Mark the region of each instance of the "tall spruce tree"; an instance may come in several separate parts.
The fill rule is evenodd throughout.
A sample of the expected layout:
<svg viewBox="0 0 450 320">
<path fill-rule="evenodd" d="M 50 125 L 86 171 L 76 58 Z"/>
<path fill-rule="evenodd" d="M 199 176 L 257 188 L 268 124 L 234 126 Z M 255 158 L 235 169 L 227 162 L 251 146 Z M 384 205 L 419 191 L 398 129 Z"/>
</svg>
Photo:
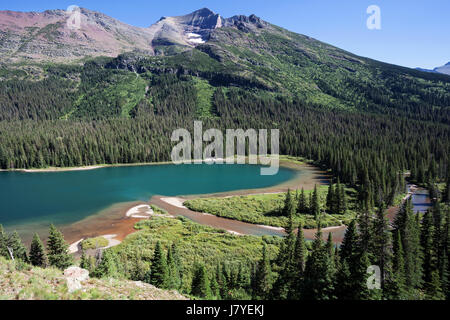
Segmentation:
<svg viewBox="0 0 450 320">
<path fill-rule="evenodd" d="M 277 265 L 278 277 L 274 284 L 271 292 L 271 296 L 273 300 L 286 300 L 288 296 L 289 292 L 289 288 L 292 287 L 294 279 L 294 273 L 296 268 L 294 260 L 295 246 L 295 233 L 294 235 L 292 215 L 289 220 L 289 224 L 285 229 L 287 235 L 284 239 L 283 244 L 280 248 L 278 257 L 277 258 Z"/>
<path fill-rule="evenodd" d="M 101 250 L 100 248 L 99 253 L 102 257 L 99 257 L 99 262 L 95 269 L 94 270 L 93 275 L 98 278 L 112 278 L 118 275 L 118 269 L 117 258 L 113 251 L 111 250 Z"/>
<path fill-rule="evenodd" d="M 431 283 L 433 270 L 434 270 L 436 265 L 433 259 L 434 255 L 433 250 L 433 221 L 431 213 L 428 210 L 424 215 L 421 228 L 421 240 L 420 238 L 422 254 L 423 262 L 423 279 L 424 283 Z"/>
<path fill-rule="evenodd" d="M 447 203 L 449 203 L 450 201 L 450 163 L 447 164 L 447 168 L 446 183 L 445 188 L 442 195 L 442 202 Z"/>
<path fill-rule="evenodd" d="M 284 206 L 282 210 L 282 216 L 289 218 L 292 218 L 295 213 L 294 201 L 293 200 L 292 195 L 290 190 L 287 191 Z"/>
<path fill-rule="evenodd" d="M 405 235 L 403 239 L 403 248 L 405 256 L 405 267 L 406 283 L 410 294 L 415 294 L 415 290 L 421 287 L 422 281 L 422 254 L 420 246 L 420 222 L 418 219 L 419 215 L 415 216 L 411 208 L 407 208 L 407 219 L 404 232 Z"/>
<path fill-rule="evenodd" d="M 178 254 L 178 250 L 176 245 L 175 243 L 170 247 L 169 247 L 167 256 L 168 274 L 168 288 L 171 289 L 180 289 L 182 284 L 181 277 L 181 262 Z"/>
<path fill-rule="evenodd" d="M 256 270 L 254 274 L 254 287 L 253 298 L 257 300 L 263 300 L 267 298 L 272 288 L 272 277 L 273 279 L 270 262 L 267 251 L 267 247 L 265 243 L 264 243 L 262 251 L 262 258 L 259 262 L 257 266 Z"/>
<path fill-rule="evenodd" d="M 326 247 L 323 243 L 320 225 L 312 246 L 312 251 L 307 260 L 303 281 L 302 288 L 301 298 L 305 300 L 331 300 L 335 298 L 334 293 L 335 292 L 334 285 L 335 270 L 334 269 L 332 259 L 329 255 Z"/>
<path fill-rule="evenodd" d="M 16 231 L 8 237 L 7 244 L 8 251 L 10 251 L 15 259 L 19 259 L 27 263 L 29 262 L 29 258 L 27 254 L 27 251 L 17 231 Z"/>
<path fill-rule="evenodd" d="M 373 258 L 374 264 L 380 266 L 381 276 L 381 288 L 384 290 L 386 282 L 386 275 L 392 273 L 392 260 L 393 256 L 392 247 L 392 238 L 388 220 L 385 215 L 385 206 L 383 205 L 377 210 L 375 219 L 373 220 L 373 224 L 372 228 L 373 235 L 372 239 L 373 243 Z"/>
<path fill-rule="evenodd" d="M 288 299 L 292 300 L 296 300 L 300 299 L 301 295 L 302 285 L 305 267 L 307 256 L 307 250 L 303 230 L 303 226 L 300 224 L 298 228 L 294 251 L 293 262 L 293 275 L 292 284 L 289 290 Z"/>
<path fill-rule="evenodd" d="M 73 257 L 69 254 L 68 249 L 68 245 L 67 245 L 61 232 L 53 225 L 51 225 L 49 231 L 49 236 L 47 244 L 47 253 L 49 265 L 63 270 L 69 267 L 73 264 Z"/>
<path fill-rule="evenodd" d="M 3 257 L 9 259 L 9 253 L 7 247 L 7 237 L 6 233 L 5 233 L 2 225 L 0 223 L 0 257 Z"/>
<path fill-rule="evenodd" d="M 166 256 L 163 251 L 161 242 L 159 240 L 156 244 L 152 260 L 151 259 L 150 276 L 149 283 L 159 288 L 167 288 L 169 281 L 169 272 L 166 259 Z"/>
<path fill-rule="evenodd" d="M 38 234 L 36 233 L 33 238 L 30 249 L 29 257 L 32 265 L 44 268 L 48 265 L 48 262 L 43 243 L 42 242 Z"/>
<path fill-rule="evenodd" d="M 315 219 L 319 219 L 320 215 L 320 209 L 319 196 L 317 186 L 316 184 L 312 195 L 311 204 L 311 213 L 314 217 Z"/>
<path fill-rule="evenodd" d="M 441 282 L 439 276 L 439 274 L 437 270 L 436 270 L 432 272 L 431 278 L 432 278 L 430 282 L 425 285 L 426 297 L 429 300 L 445 300 L 446 296 L 442 290 L 441 286 Z"/>
<path fill-rule="evenodd" d="M 336 213 L 335 210 L 335 197 L 334 188 L 332 183 L 330 183 L 330 187 L 329 185 L 326 201 L 326 205 L 327 211 L 328 214 L 332 214 Z"/>
<path fill-rule="evenodd" d="M 203 264 L 197 263 L 194 269 L 194 273 L 191 288 L 191 294 L 197 297 L 208 299 L 212 298 L 209 278 L 205 267 Z"/>
<path fill-rule="evenodd" d="M 309 213 L 309 210 L 307 201 L 304 189 L 303 187 L 299 196 L 297 210 L 297 214 L 304 215 Z"/>
</svg>

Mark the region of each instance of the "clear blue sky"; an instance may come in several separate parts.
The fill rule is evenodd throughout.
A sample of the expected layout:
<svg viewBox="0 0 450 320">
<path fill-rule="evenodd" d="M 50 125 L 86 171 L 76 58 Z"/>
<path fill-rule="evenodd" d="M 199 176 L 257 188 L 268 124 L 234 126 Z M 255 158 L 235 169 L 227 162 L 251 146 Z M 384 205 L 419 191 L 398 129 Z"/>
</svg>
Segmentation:
<svg viewBox="0 0 450 320">
<path fill-rule="evenodd" d="M 45 1 L 35 0 L 0 0 L 0 10 L 31 11 L 42 11 L 48 9 L 65 9 L 70 5 L 76 5 L 104 13 L 132 25 L 146 27 L 157 21 L 162 16 L 184 15 L 202 7 L 207 7 L 225 17 L 241 14 L 249 15 L 253 13 L 270 22 L 296 32 L 307 35 L 360 55 L 395 64 L 411 67 L 435 68 L 450 61 L 450 0 L 297 0 L 162 0 L 129 0 L 125 1 L 91 0 L 49 0 Z M 367 15 L 366 10 L 369 5 L 377 5 L 381 8 L 382 20 L 382 30 L 368 30 L 366 26 Z"/>
</svg>

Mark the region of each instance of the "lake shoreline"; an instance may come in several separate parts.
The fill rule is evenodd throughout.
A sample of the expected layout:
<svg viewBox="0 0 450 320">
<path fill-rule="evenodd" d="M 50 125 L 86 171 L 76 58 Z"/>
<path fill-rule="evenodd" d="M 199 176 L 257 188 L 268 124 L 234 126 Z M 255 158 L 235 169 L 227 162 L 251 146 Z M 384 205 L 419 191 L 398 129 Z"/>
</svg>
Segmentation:
<svg viewBox="0 0 450 320">
<path fill-rule="evenodd" d="M 129 235 L 136 232 L 134 226 L 138 221 L 150 218 L 145 214 L 140 214 L 139 209 L 152 204 L 159 197 L 155 196 L 147 201 L 139 201 L 123 203 L 117 203 L 79 221 L 59 226 L 65 237 L 67 242 L 73 244 L 81 239 L 92 238 L 104 235 L 117 235 L 116 240 L 122 241 Z M 310 164 L 302 162 L 292 158 L 282 158 L 280 161 L 280 167 L 287 168 L 298 172 L 292 178 L 279 184 L 270 187 L 230 191 L 211 194 L 181 195 L 177 196 L 185 198 L 226 197 L 244 195 L 286 192 L 289 189 L 297 189 L 302 188 L 309 189 L 313 189 L 315 185 L 327 184 L 330 178 L 329 173 L 318 168 Z M 74 171 L 93 170 L 110 167 L 150 166 L 163 165 L 168 163 L 143 163 L 139 164 L 130 164 L 95 166 L 76 168 L 52 168 L 33 170 L 15 170 L 13 171 L 32 172 L 57 172 Z M 271 234 L 282 235 L 282 230 L 270 227 L 252 225 L 254 226 L 249 226 L 250 230 L 253 228 L 262 228 L 266 230 L 262 235 L 266 234 L 271 235 Z M 234 228 L 224 228 L 219 225 L 213 225 L 213 226 L 230 232 L 234 234 L 251 234 L 251 232 L 245 232 L 238 227 Z M 28 229 L 37 230 L 31 226 L 26 226 L 22 229 L 24 233 L 30 233 Z M 41 227 L 39 229 L 45 239 L 45 230 Z M 26 236 L 24 240 L 28 243 L 30 239 Z M 177 216 L 169 210 L 169 215 Z M 210 218 L 218 218 L 211 215 Z M 170 210 L 174 209 L 170 206 Z"/>
<path fill-rule="evenodd" d="M 290 189 L 313 189 L 315 185 L 323 185 L 328 183 L 329 179 L 328 173 L 310 164 L 294 162 L 289 160 L 280 160 L 280 166 L 298 171 L 298 173 L 294 178 L 275 186 L 257 189 L 250 189 L 231 191 L 211 194 L 189 195 L 181 195 L 173 197 L 163 196 L 154 196 L 147 202 L 137 202 L 125 204 L 119 204 L 113 209 L 107 209 L 103 212 L 62 229 L 66 237 L 66 241 L 70 243 L 77 241 L 81 238 L 91 238 L 99 236 L 103 234 L 115 234 L 119 235 L 115 239 L 122 241 L 129 235 L 138 231 L 133 227 L 137 222 L 145 219 L 148 217 L 128 216 L 130 212 L 132 212 L 147 205 L 155 205 L 167 211 L 168 217 L 177 216 L 183 216 L 196 222 L 224 230 L 232 234 L 239 235 L 248 235 L 253 231 L 259 235 L 272 235 L 283 236 L 285 231 L 281 228 L 251 224 L 201 213 L 194 212 L 186 208 L 180 203 L 171 202 L 166 199 L 184 199 L 218 197 L 229 197 L 233 196 L 274 193 L 283 193 Z M 314 239 L 315 235 L 315 230 L 305 230 L 305 236 L 309 239 Z M 328 236 L 328 233 L 324 232 L 324 237 Z M 244 232 L 249 229 L 251 232 Z"/>
<path fill-rule="evenodd" d="M 0 169 L 0 172 L 14 172 L 35 173 L 42 173 L 61 172 L 84 171 L 95 170 L 104 168 L 123 167 L 131 167 L 148 166 L 165 165 L 174 164 L 171 162 L 155 162 L 153 163 L 142 163 L 120 164 L 105 164 L 88 166 L 72 167 L 55 167 L 28 169 Z"/>
</svg>

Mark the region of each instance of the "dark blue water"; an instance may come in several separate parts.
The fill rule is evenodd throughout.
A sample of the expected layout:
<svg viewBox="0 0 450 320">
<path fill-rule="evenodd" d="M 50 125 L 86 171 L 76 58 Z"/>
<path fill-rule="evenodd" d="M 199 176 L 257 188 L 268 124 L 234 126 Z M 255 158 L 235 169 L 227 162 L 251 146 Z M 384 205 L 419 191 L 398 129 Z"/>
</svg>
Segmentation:
<svg viewBox="0 0 450 320">
<path fill-rule="evenodd" d="M 412 196 L 412 200 L 413 208 L 414 212 L 420 212 L 424 213 L 432 208 L 432 203 L 431 203 L 429 194 L 428 190 L 422 189 L 418 189 Z"/>
<path fill-rule="evenodd" d="M 184 165 L 180 166 L 170 165 L 141 166 L 123 167 L 112 167 L 86 171 L 40 173 L 0 172 L 0 223 L 7 227 L 13 225 L 25 225 L 31 223 L 49 222 L 57 224 L 67 224 L 79 221 L 117 203 L 137 201 L 148 201 L 153 195 L 164 195 L 168 196 L 205 194 L 247 189 L 264 188 L 280 184 L 295 177 L 300 172 L 281 167 L 278 174 L 274 176 L 260 176 L 260 166 L 244 165 L 204 165 Z"/>
</svg>

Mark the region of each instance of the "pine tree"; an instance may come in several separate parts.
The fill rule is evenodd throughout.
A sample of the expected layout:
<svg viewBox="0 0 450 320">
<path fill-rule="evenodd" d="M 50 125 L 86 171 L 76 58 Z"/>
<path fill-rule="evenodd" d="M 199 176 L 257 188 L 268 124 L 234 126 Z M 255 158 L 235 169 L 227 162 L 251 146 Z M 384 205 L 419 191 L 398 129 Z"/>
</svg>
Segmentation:
<svg viewBox="0 0 450 320">
<path fill-rule="evenodd" d="M 289 189 L 286 195 L 284 206 L 282 212 L 282 216 L 289 218 L 292 218 L 295 212 L 293 199 L 292 198 L 291 192 Z"/>
<path fill-rule="evenodd" d="M 433 273 L 435 263 L 433 261 L 433 220 L 430 212 L 428 210 L 423 217 L 421 231 L 421 245 L 423 260 L 423 279 L 424 283 L 430 283 L 432 280 L 432 271 Z"/>
<path fill-rule="evenodd" d="M 444 191 L 442 195 L 442 202 L 446 203 L 450 202 L 450 163 L 448 163 L 447 166 L 446 184 Z"/>
<path fill-rule="evenodd" d="M 371 254 L 372 244 L 373 246 L 372 237 L 372 232 L 371 227 L 372 215 L 368 210 L 364 209 L 359 215 L 358 220 L 359 238 L 359 242 L 358 244 L 361 251 L 367 252 Z"/>
<path fill-rule="evenodd" d="M 332 259 L 328 254 L 327 249 L 322 240 L 322 233 L 320 227 L 319 228 L 312 246 L 313 250 L 309 256 L 306 264 L 301 295 L 304 300 L 331 300 L 335 298 L 334 293 L 335 292 L 334 285 L 335 270 L 334 269 Z"/>
<path fill-rule="evenodd" d="M 438 271 L 433 271 L 432 274 L 432 279 L 426 286 L 426 298 L 429 300 L 445 300 L 445 295 L 442 290 Z"/>
<path fill-rule="evenodd" d="M 30 256 L 30 261 L 33 266 L 36 266 L 44 268 L 46 267 L 48 263 L 47 258 L 45 251 L 44 246 L 38 234 L 36 233 L 33 238 L 30 249 L 29 258 Z"/>
<path fill-rule="evenodd" d="M 292 284 L 289 289 L 288 300 L 296 300 L 300 299 L 301 295 L 302 285 L 305 267 L 307 256 L 307 250 L 305 242 L 303 230 L 303 225 L 299 225 L 298 231 L 295 244 L 293 260 L 293 266 L 292 270 L 293 274 Z"/>
<path fill-rule="evenodd" d="M 63 270 L 69 267 L 73 264 L 73 258 L 68 252 L 68 247 L 61 232 L 53 225 L 50 225 L 49 236 L 47 244 L 47 252 L 49 265 Z"/>
<path fill-rule="evenodd" d="M 393 267 L 393 271 L 395 278 L 395 280 L 398 286 L 398 295 L 402 297 L 406 288 L 406 275 L 404 257 L 403 243 L 400 231 L 397 231 L 394 248 Z"/>
<path fill-rule="evenodd" d="M 86 255 L 85 251 L 83 250 L 82 249 L 82 253 L 80 261 L 80 268 L 87 270 L 91 272 L 92 268 L 91 261 Z"/>
<path fill-rule="evenodd" d="M 352 257 L 356 254 L 357 250 L 358 236 L 356 228 L 356 221 L 352 220 L 348 227 L 341 246 L 340 251 L 340 255 L 341 261 L 347 260 L 347 264 L 351 262 Z"/>
<path fill-rule="evenodd" d="M 335 197 L 334 188 L 332 183 L 330 183 L 330 186 L 329 186 L 327 195 L 326 204 L 328 214 L 332 214 L 336 213 L 335 210 L 334 201 L 335 203 Z"/>
<path fill-rule="evenodd" d="M 346 185 L 338 183 L 339 189 L 339 201 L 339 211 L 338 209 L 339 214 L 343 215 L 347 213 L 347 200 L 345 190 L 345 186 Z"/>
<path fill-rule="evenodd" d="M 258 264 L 256 271 L 254 275 L 254 289 L 253 296 L 255 300 L 263 300 L 267 298 L 272 287 L 272 273 L 269 258 L 267 253 L 267 249 L 266 244 L 264 244 L 262 254 L 262 258 Z"/>
<path fill-rule="evenodd" d="M 163 252 L 161 243 L 159 240 L 156 244 L 153 257 L 151 261 L 150 278 L 149 283 L 159 288 L 167 288 L 169 280 L 169 272 L 167 264 L 166 257 Z"/>
<path fill-rule="evenodd" d="M 211 279 L 210 283 L 211 293 L 213 299 L 220 300 L 221 298 L 220 288 L 218 283 L 216 279 L 217 278 L 213 276 Z"/>
<path fill-rule="evenodd" d="M 412 208 L 407 211 L 407 219 L 404 234 L 405 232 L 405 237 L 403 240 L 403 248 L 405 255 L 405 267 L 406 283 L 411 293 L 413 290 L 420 287 L 422 282 L 422 256 L 420 246 L 420 221 L 416 217 L 412 211 Z M 419 215 L 416 216 L 419 218 Z"/>
<path fill-rule="evenodd" d="M 8 259 L 10 258 L 9 253 L 7 247 L 7 237 L 6 233 L 5 233 L 2 225 L 0 223 L 0 257 L 3 257 Z"/>
<path fill-rule="evenodd" d="M 450 280 L 449 276 L 450 274 L 448 256 L 446 252 L 444 252 L 444 255 L 442 259 L 443 261 L 440 272 L 441 287 L 445 295 L 447 300 L 449 300 L 450 298 Z"/>
<path fill-rule="evenodd" d="M 206 299 L 210 299 L 211 297 L 211 291 L 210 284 L 206 269 L 204 265 L 199 263 L 197 263 L 194 270 L 194 274 L 191 287 L 191 294 L 197 297 L 203 298 Z"/>
<path fill-rule="evenodd" d="M 381 276 L 381 286 L 383 290 L 385 286 L 385 278 L 387 273 L 392 272 L 392 247 L 391 234 L 389 228 L 388 221 L 385 216 L 385 207 L 382 205 L 377 211 L 376 216 L 373 222 L 372 230 L 373 234 L 373 254 L 374 264 L 380 266 Z"/>
<path fill-rule="evenodd" d="M 312 197 L 311 210 L 311 212 L 315 219 L 318 219 L 320 216 L 320 211 L 319 196 L 317 186 L 316 184 L 314 190 Z"/>
<path fill-rule="evenodd" d="M 116 256 L 112 250 L 99 250 L 100 253 L 101 251 L 101 257 L 100 261 L 95 269 L 93 273 L 95 277 L 99 278 L 110 277 L 115 277 L 118 273 L 118 269 L 117 260 Z"/>
<path fill-rule="evenodd" d="M 30 262 L 27 253 L 27 251 L 17 231 L 14 232 L 14 233 L 10 235 L 7 241 L 7 247 L 11 252 L 14 258 L 15 259 L 19 259 L 26 263 Z"/>
<path fill-rule="evenodd" d="M 287 228 L 285 229 L 287 234 L 279 251 L 279 254 L 277 258 L 278 272 L 278 277 L 274 284 L 272 289 L 271 294 L 272 299 L 277 300 L 283 300 L 287 299 L 289 292 L 289 288 L 292 287 L 294 279 L 294 273 L 296 268 L 294 260 L 295 242 L 295 236 L 294 234 L 292 218 L 290 218 L 289 224 Z"/>
<path fill-rule="evenodd" d="M 178 290 L 181 286 L 181 265 L 180 267 L 181 262 L 179 258 L 177 248 L 175 243 L 169 248 L 167 256 L 168 274 L 169 279 L 168 288 L 171 289 L 176 289 Z"/>
<path fill-rule="evenodd" d="M 229 290 L 226 278 L 223 271 L 223 265 L 219 264 L 217 264 L 216 271 L 216 278 L 220 291 L 220 296 L 223 300 L 225 298 Z"/>
<path fill-rule="evenodd" d="M 308 205 L 307 200 L 305 194 L 304 188 L 302 188 L 298 201 L 297 212 L 297 214 L 304 215 L 309 213 Z"/>
<path fill-rule="evenodd" d="M 437 269 L 439 269 L 441 265 L 441 258 L 443 254 L 442 249 L 443 249 L 442 244 L 443 233 L 442 222 L 442 215 L 441 206 L 439 202 L 435 202 L 432 210 L 433 222 L 433 249 L 436 266 Z"/>
<path fill-rule="evenodd" d="M 330 257 L 332 258 L 334 264 L 334 246 L 332 233 L 330 232 L 328 236 L 327 242 L 326 245 L 326 249 Z"/>
</svg>

